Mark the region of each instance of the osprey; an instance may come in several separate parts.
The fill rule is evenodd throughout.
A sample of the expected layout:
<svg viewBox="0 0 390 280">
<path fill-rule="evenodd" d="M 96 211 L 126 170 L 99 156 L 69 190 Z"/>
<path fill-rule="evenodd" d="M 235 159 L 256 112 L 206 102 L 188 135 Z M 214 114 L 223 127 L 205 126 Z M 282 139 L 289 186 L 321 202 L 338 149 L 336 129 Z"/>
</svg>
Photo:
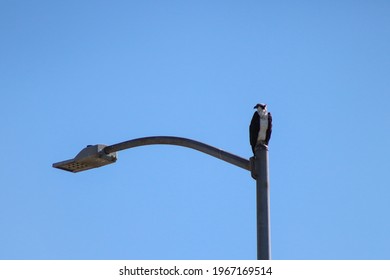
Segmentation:
<svg viewBox="0 0 390 280">
<path fill-rule="evenodd" d="M 252 150 L 255 155 L 255 149 L 258 144 L 268 145 L 271 136 L 272 130 L 272 118 L 271 114 L 267 110 L 267 104 L 258 104 L 253 108 L 258 110 L 253 114 L 249 129 L 250 133 L 250 142 Z"/>
</svg>

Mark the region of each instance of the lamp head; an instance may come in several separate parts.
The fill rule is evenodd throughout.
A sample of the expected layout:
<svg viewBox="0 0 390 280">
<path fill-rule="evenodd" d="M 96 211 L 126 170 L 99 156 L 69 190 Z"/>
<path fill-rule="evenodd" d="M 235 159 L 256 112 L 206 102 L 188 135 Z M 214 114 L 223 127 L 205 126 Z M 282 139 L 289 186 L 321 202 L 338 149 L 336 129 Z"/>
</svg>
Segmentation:
<svg viewBox="0 0 390 280">
<path fill-rule="evenodd" d="M 74 159 L 72 159 L 56 163 L 52 165 L 55 168 L 61 169 L 67 171 L 74 172 L 74 173 L 91 169 L 99 167 L 110 164 L 116 162 L 117 158 L 116 152 L 108 154 L 104 152 L 105 145 L 97 144 L 99 145 L 90 145 L 85 148 L 78 153 Z"/>
</svg>

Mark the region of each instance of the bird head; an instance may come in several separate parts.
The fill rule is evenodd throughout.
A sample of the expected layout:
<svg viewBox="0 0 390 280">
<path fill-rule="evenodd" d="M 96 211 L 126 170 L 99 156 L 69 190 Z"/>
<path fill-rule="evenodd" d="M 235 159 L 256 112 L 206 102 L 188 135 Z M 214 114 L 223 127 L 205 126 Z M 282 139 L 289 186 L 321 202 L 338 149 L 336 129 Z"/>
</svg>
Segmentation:
<svg viewBox="0 0 390 280">
<path fill-rule="evenodd" d="M 260 103 L 258 104 L 254 107 L 255 110 L 256 108 L 260 116 L 263 116 L 267 114 L 267 104 Z"/>
</svg>

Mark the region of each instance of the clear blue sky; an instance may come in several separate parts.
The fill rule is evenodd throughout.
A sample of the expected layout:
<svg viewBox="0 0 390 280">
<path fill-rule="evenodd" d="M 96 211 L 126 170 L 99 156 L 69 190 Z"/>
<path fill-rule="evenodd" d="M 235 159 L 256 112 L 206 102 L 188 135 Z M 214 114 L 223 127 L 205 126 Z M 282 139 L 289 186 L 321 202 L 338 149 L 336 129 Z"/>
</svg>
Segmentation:
<svg viewBox="0 0 390 280">
<path fill-rule="evenodd" d="M 52 163 L 72 158 L 88 144 L 112 144 L 139 137 L 158 135 L 182 136 L 207 143 L 246 158 L 252 156 L 247 133 L 255 103 L 266 102 L 274 118 L 274 130 L 270 144 L 272 259 L 390 259 L 390 179 L 389 175 L 390 113 L 390 2 L 386 0 L 352 1 L 28 1 L 0 0 L 0 91 L 2 104 L 0 112 L 2 159 L 0 163 L 0 259 L 256 259 L 255 182 L 246 171 L 190 149 L 170 146 L 147 146 L 120 152 L 116 164 L 76 174 L 51 168 Z"/>
</svg>

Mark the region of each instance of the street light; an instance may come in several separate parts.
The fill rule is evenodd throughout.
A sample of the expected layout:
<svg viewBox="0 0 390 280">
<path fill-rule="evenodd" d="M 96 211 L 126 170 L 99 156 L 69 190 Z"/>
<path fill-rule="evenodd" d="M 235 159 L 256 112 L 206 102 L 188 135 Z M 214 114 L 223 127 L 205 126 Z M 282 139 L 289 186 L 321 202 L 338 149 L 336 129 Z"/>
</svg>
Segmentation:
<svg viewBox="0 0 390 280">
<path fill-rule="evenodd" d="M 154 136 L 134 139 L 109 146 L 103 145 L 89 145 L 77 154 L 74 159 L 59 162 L 52 165 L 53 167 L 74 173 L 91 169 L 114 163 L 117 159 L 117 152 L 123 150 L 140 146 L 161 144 L 181 146 L 197 150 L 244 169 L 251 172 L 252 177 L 257 181 L 256 188 L 257 220 L 257 259 L 262 260 L 270 259 L 269 209 L 268 159 L 268 147 L 264 145 L 258 145 L 255 150 L 256 156 L 248 160 L 220 149 L 194 140 L 180 137 L 166 136 Z"/>
<path fill-rule="evenodd" d="M 105 145 L 89 145 L 82 150 L 72 159 L 56 163 L 53 164 L 53 167 L 61 169 L 67 171 L 74 172 L 74 173 L 91 169 L 107 165 L 116 162 L 117 158 L 116 152 L 108 153 L 108 154 L 104 152 L 104 148 L 108 146 Z"/>
</svg>

